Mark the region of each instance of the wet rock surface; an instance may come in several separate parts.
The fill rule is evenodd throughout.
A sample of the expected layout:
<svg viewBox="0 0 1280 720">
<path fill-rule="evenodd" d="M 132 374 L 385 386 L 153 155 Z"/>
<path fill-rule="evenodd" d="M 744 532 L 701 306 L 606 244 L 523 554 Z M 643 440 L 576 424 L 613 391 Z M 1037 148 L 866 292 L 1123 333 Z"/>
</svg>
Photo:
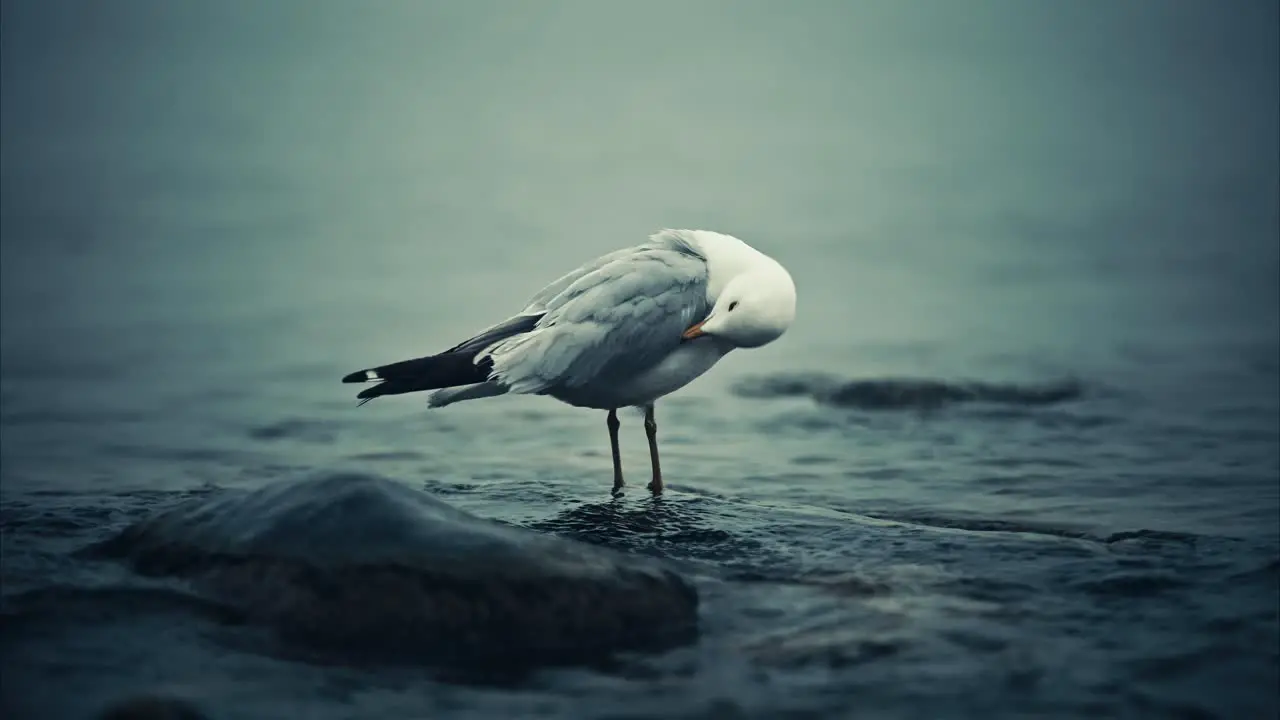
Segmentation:
<svg viewBox="0 0 1280 720">
<path fill-rule="evenodd" d="M 277 630 L 282 638 L 305 647 L 353 658 L 513 667 L 595 661 L 617 651 L 667 649 L 692 640 L 697 634 L 698 597 L 692 585 L 660 562 L 477 518 L 405 485 L 370 475 L 340 474 L 278 483 L 253 491 L 225 491 L 187 501 L 133 525 L 87 551 L 94 556 L 121 559 L 142 575 L 184 578 L 200 594 Z"/>
</svg>

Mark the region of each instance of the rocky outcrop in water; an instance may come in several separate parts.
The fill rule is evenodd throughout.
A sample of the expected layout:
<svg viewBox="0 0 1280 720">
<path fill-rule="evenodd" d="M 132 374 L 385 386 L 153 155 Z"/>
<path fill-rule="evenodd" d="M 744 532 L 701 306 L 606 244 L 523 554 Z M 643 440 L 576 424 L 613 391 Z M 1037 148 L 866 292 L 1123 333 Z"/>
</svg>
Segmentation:
<svg viewBox="0 0 1280 720">
<path fill-rule="evenodd" d="M 514 666 L 587 662 L 621 650 L 661 650 L 689 641 L 696 635 L 698 599 L 692 585 L 654 560 L 630 556 L 589 545 L 477 518 L 402 484 L 371 476 L 350 474 L 279 483 L 249 492 L 225 492 L 190 500 L 130 527 L 92 550 L 103 556 L 122 559 L 143 575 L 185 577 L 197 592 L 272 627 L 289 640 L 342 655 L 428 662 Z"/>
<path fill-rule="evenodd" d="M 809 397 L 824 405 L 870 410 L 931 409 L 962 402 L 972 402 L 1027 406 L 1048 405 L 1080 398 L 1084 392 L 1081 384 L 1073 380 L 1041 384 L 1019 384 L 901 378 L 854 380 L 842 380 L 826 374 L 806 373 L 802 374 L 782 374 L 745 379 L 734 386 L 734 392 L 740 396 L 752 398 Z"/>
</svg>

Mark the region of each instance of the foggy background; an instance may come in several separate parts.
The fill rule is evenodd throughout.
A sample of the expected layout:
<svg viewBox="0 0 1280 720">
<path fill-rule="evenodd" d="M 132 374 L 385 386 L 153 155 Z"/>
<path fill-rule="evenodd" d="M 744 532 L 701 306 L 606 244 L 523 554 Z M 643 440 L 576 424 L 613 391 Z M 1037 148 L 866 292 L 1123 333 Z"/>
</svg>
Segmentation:
<svg viewBox="0 0 1280 720">
<path fill-rule="evenodd" d="M 371 7 L 347 2 L 4 2 L 2 119 L 4 359 L 11 369 L 36 345 L 61 362 L 92 362 L 124 339 L 92 334 L 144 322 L 155 333 L 203 313 L 215 317 L 286 307 L 324 339 L 310 360 L 347 366 L 435 350 L 510 310 L 564 269 L 664 227 L 704 227 L 737 234 L 779 257 L 795 274 L 801 295 L 795 342 L 822 354 L 862 341 L 933 341 L 980 336 L 1089 351 L 1106 343 L 1171 343 L 1189 322 L 1224 342 L 1277 336 L 1277 156 L 1277 8 L 1273 2 L 809 2 L 386 3 Z M 1008 304 L 993 314 L 984 296 L 1000 285 L 1034 289 L 1034 305 Z M 378 318 L 337 312 L 384 305 Z"/>
</svg>

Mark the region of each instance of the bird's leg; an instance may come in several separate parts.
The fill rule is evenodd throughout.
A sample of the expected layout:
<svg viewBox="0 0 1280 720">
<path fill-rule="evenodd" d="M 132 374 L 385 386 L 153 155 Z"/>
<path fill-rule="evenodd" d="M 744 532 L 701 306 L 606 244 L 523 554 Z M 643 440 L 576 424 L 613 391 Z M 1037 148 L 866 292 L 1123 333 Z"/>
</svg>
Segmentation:
<svg viewBox="0 0 1280 720">
<path fill-rule="evenodd" d="M 609 431 L 614 475 L 614 482 L 611 494 L 616 497 L 621 494 L 624 483 L 621 467 L 618 433 L 620 423 L 616 414 L 616 408 L 608 412 L 606 423 Z"/>
<path fill-rule="evenodd" d="M 645 407 L 644 427 L 646 431 L 651 459 L 652 479 L 648 487 L 655 496 L 663 492 L 663 484 L 657 442 L 657 429 L 654 404 L 650 404 Z"/>
</svg>

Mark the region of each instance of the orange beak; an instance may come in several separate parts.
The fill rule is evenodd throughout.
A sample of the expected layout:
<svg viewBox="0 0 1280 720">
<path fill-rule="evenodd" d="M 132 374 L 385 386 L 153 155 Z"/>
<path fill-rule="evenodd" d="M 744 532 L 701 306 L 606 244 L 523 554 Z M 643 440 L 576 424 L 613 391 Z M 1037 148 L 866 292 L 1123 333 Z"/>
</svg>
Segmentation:
<svg viewBox="0 0 1280 720">
<path fill-rule="evenodd" d="M 699 337 L 705 334 L 702 330 L 702 327 L 705 321 L 691 325 L 687 330 L 682 333 L 682 339 L 689 340 Z"/>
</svg>

